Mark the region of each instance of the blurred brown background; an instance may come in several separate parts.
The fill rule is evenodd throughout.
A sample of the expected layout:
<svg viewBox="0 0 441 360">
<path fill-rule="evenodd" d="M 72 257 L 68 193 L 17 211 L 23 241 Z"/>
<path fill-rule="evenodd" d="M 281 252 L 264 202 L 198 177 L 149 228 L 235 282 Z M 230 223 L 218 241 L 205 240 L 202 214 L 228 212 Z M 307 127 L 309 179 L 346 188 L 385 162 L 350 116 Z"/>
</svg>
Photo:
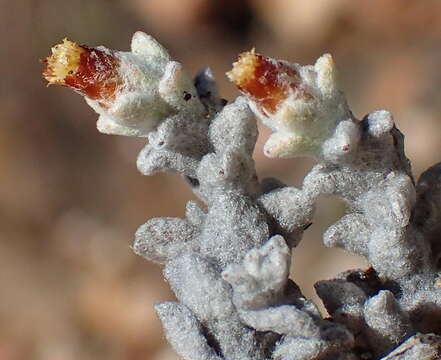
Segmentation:
<svg viewBox="0 0 441 360">
<path fill-rule="evenodd" d="M 135 160 L 144 140 L 101 135 L 95 129 L 96 114 L 86 105 L 81 97 L 66 89 L 54 87 L 47 89 L 40 75 L 42 66 L 39 61 L 49 54 L 51 46 L 65 37 L 83 43 L 127 50 L 132 32 L 142 30 L 156 37 L 193 74 L 207 64 L 213 69 L 224 97 L 231 100 L 238 94 L 224 75 L 239 52 L 255 47 L 261 53 L 301 63 L 311 63 L 324 52 L 331 52 L 340 70 L 341 81 L 355 114 L 361 117 L 370 110 L 386 108 L 392 111 L 399 127 L 406 135 L 407 152 L 417 174 L 441 159 L 440 103 L 441 83 L 441 1 L 376 0 L 366 1 L 336 0 L 125 0 L 0 0 L 0 165 L 0 360 L 84 360 L 95 359 L 122 360 L 177 359 L 165 344 L 160 325 L 153 311 L 153 303 L 173 298 L 162 278 L 160 268 L 135 256 L 130 248 L 135 229 L 149 218 L 160 216 L 182 216 L 185 202 L 193 197 L 178 176 L 165 173 L 145 178 L 136 171 Z M 308 296 L 313 296 L 312 283 L 318 279 L 331 277 L 343 269 L 365 265 L 362 260 L 338 250 L 325 249 L 320 242 L 322 232 L 344 212 L 344 206 L 335 199 L 323 199 L 313 224 L 294 256 L 293 278 L 300 283 Z M 297 186 L 313 162 L 307 159 L 276 161 L 262 157 L 262 143 L 269 131 L 262 129 L 256 155 L 260 176 L 275 176 Z"/>
</svg>

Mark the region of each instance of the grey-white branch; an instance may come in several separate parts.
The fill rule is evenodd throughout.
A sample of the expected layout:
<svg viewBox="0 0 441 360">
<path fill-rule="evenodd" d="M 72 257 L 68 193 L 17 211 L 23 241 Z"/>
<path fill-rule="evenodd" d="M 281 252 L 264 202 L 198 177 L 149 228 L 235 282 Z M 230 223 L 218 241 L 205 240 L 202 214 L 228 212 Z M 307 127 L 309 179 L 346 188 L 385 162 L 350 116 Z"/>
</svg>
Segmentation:
<svg viewBox="0 0 441 360">
<path fill-rule="evenodd" d="M 161 170 L 181 174 L 201 202 L 188 201 L 185 218 L 154 218 L 139 227 L 133 247 L 136 253 L 163 266 L 165 275 L 178 301 L 158 304 L 156 310 L 163 324 L 166 338 L 184 360 L 354 360 L 358 359 L 417 360 L 441 359 L 441 282 L 439 278 L 441 250 L 441 165 L 432 166 L 415 182 L 405 153 L 403 137 L 388 110 L 375 111 L 358 120 L 354 117 L 338 84 L 335 67 L 331 55 L 322 55 L 314 65 L 302 66 L 262 57 L 250 52 L 229 76 L 234 80 L 253 81 L 264 88 L 266 98 L 252 92 L 251 87 L 241 86 L 242 95 L 229 104 L 220 97 L 211 71 L 205 68 L 193 80 L 185 74 L 181 64 L 171 59 L 167 51 L 148 35 L 139 32 L 134 35 L 131 52 L 112 52 L 120 61 L 120 78 L 131 85 L 120 88 L 111 105 L 86 97 L 88 102 L 100 115 L 97 128 L 104 133 L 147 137 L 148 143 L 138 156 L 137 165 L 142 174 L 151 175 Z M 366 258 L 371 268 L 346 271 L 331 280 L 318 281 L 315 288 L 329 315 L 325 318 L 289 277 L 291 257 L 305 230 L 311 223 L 317 198 L 324 195 L 337 195 L 347 203 L 347 213 L 324 233 L 325 246 L 338 247 Z M 300 189 L 273 179 L 259 179 L 252 156 L 258 133 L 258 119 L 274 131 L 265 145 L 265 155 L 273 157 L 313 156 L 318 162 L 306 176 Z M 265 77 L 281 71 L 277 84 L 265 84 Z M 243 80 L 244 76 L 254 77 L 256 66 L 264 66 L 261 78 Z"/>
</svg>

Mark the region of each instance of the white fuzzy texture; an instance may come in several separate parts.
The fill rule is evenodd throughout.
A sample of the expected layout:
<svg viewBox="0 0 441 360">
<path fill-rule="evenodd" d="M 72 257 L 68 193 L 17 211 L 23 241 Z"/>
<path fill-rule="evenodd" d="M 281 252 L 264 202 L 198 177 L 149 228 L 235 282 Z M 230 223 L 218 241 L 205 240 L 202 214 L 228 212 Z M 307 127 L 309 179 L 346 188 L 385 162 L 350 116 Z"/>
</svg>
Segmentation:
<svg viewBox="0 0 441 360">
<path fill-rule="evenodd" d="M 250 106 L 261 121 L 275 132 L 267 140 L 264 148 L 265 156 L 274 157 L 288 158 L 306 155 L 318 157 L 323 157 L 323 152 L 329 151 L 336 153 L 336 149 L 328 149 L 322 150 L 323 143 L 333 135 L 338 123 L 344 120 L 351 120 L 351 115 L 344 94 L 338 89 L 336 69 L 331 55 L 325 54 L 318 59 L 314 66 L 287 65 L 292 67 L 299 73 L 301 80 L 299 90 L 293 90 L 273 115 L 265 112 L 250 99 Z M 347 144 L 356 143 L 358 135 L 353 133 L 353 129 L 348 129 L 350 133 L 344 136 L 340 134 L 336 146 L 347 148 Z M 307 96 L 298 91 L 304 91 L 311 96 Z"/>
<path fill-rule="evenodd" d="M 132 39 L 131 52 L 113 52 L 120 62 L 118 75 L 122 81 L 122 85 L 118 87 L 114 100 L 105 102 L 107 106 L 102 106 L 99 101 L 86 98 L 87 103 L 100 115 L 97 124 L 98 130 L 103 133 L 130 136 L 137 136 L 146 137 L 157 125 L 168 117 L 183 111 L 197 116 L 203 112 L 203 108 L 196 95 L 196 91 L 190 79 L 183 72 L 180 64 L 171 60 L 167 51 L 152 37 L 142 32 L 136 32 Z M 186 93 L 191 95 L 191 101 L 183 100 Z M 100 48 L 105 51 L 108 49 Z"/>
<path fill-rule="evenodd" d="M 121 61 L 121 75 L 126 86 L 119 90 L 115 101 L 105 109 L 95 101 L 88 101 L 101 115 L 97 125 L 102 132 L 127 135 L 148 136 L 148 143 L 139 155 L 137 165 L 143 174 L 149 175 L 159 171 L 172 171 L 182 174 L 202 203 L 190 202 L 186 207 L 186 218 L 152 218 L 137 230 L 133 250 L 141 256 L 164 265 L 164 274 L 177 299 L 155 307 L 164 326 L 166 337 L 181 357 L 187 360 L 354 360 L 361 359 L 410 360 L 439 359 L 441 351 L 441 289 L 439 276 L 441 252 L 441 164 L 434 165 L 422 175 L 416 187 L 404 149 L 404 137 L 395 126 L 391 114 L 383 110 L 370 113 L 360 121 L 354 119 L 337 84 L 334 64 L 330 55 L 324 55 L 312 66 L 289 65 L 300 75 L 295 88 L 275 114 L 264 113 L 249 99 L 239 98 L 227 106 L 218 96 L 214 79 L 207 69 L 195 78 L 197 93 L 181 68 L 154 39 L 142 33 L 136 33 L 132 41 L 132 52 L 113 52 Z M 365 257 L 372 268 L 365 270 L 350 270 L 314 285 L 330 317 L 324 319 L 315 305 L 303 296 L 300 289 L 289 277 L 291 253 L 312 221 L 316 200 L 323 195 L 336 195 L 347 203 L 347 213 L 324 233 L 324 245 L 342 248 Z M 264 148 L 269 156 L 290 157 L 306 154 L 316 156 L 320 162 L 306 175 L 301 188 L 287 186 L 275 179 L 259 180 L 252 157 L 258 133 L 255 118 L 247 103 L 274 132 Z"/>
</svg>

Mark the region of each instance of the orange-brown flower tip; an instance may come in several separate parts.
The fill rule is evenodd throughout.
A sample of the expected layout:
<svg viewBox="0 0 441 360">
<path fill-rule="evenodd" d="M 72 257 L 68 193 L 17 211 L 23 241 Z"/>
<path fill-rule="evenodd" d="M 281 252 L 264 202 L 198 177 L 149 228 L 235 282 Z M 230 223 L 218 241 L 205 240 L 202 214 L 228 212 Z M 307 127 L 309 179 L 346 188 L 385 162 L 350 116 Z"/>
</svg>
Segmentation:
<svg viewBox="0 0 441 360">
<path fill-rule="evenodd" d="M 65 85 L 65 79 L 68 75 L 76 72 L 80 65 L 80 60 L 81 56 L 86 50 L 74 42 L 70 41 L 65 38 L 63 42 L 52 47 L 52 55 L 46 58 L 45 62 L 46 64 L 46 69 L 43 73 L 44 78 L 48 81 L 48 85 L 56 84 Z"/>
<path fill-rule="evenodd" d="M 66 39 L 61 43 L 56 45 L 52 48 L 52 55 L 45 59 L 46 68 L 43 74 L 44 78 L 48 81 L 48 85 L 57 84 L 71 87 L 83 95 L 95 100 L 106 100 L 113 99 L 117 88 L 121 81 L 120 77 L 118 73 L 119 61 L 112 52 L 80 45 Z"/>
<path fill-rule="evenodd" d="M 264 109 L 270 113 L 276 112 L 279 106 L 289 95 L 291 90 L 296 89 L 300 81 L 298 73 L 292 68 L 285 64 L 270 58 L 265 57 L 256 53 L 253 48 L 251 51 L 241 53 L 238 60 L 233 65 L 232 70 L 226 74 L 231 81 L 235 83 L 237 87 Z"/>
</svg>

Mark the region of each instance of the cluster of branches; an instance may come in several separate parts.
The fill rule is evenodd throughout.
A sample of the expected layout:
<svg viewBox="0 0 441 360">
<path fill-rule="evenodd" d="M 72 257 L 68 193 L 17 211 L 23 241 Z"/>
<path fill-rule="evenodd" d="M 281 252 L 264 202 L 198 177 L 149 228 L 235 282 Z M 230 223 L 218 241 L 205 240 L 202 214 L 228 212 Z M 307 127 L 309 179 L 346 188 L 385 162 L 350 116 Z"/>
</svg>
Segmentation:
<svg viewBox="0 0 441 360">
<path fill-rule="evenodd" d="M 244 94 L 229 105 L 220 98 L 211 72 L 207 68 L 191 80 L 186 76 L 180 63 L 171 60 L 166 50 L 149 36 L 139 32 L 134 35 L 131 52 L 112 51 L 102 47 L 91 48 L 66 41 L 53 49 L 45 75 L 49 82 L 74 87 L 100 115 L 97 129 L 106 133 L 148 137 L 148 143 L 138 156 L 138 169 L 147 176 L 162 170 L 181 174 L 204 205 L 189 200 L 185 218 L 152 218 L 138 229 L 133 249 L 136 253 L 164 266 L 164 273 L 178 301 L 158 304 L 156 308 L 168 339 L 179 355 L 188 360 L 255 360 L 272 359 L 295 360 L 349 360 L 362 359 L 427 360 L 441 358 L 441 285 L 439 274 L 441 215 L 441 164 L 430 167 L 415 184 L 403 146 L 403 137 L 388 111 L 375 111 L 358 120 L 353 115 L 337 82 L 335 67 L 330 55 L 324 55 L 312 66 L 302 66 L 268 58 L 253 52 L 243 53 L 228 75 Z M 330 280 L 319 281 L 314 286 L 330 316 L 324 319 L 314 303 L 304 297 L 299 288 L 289 277 L 291 255 L 312 219 L 317 198 L 323 195 L 338 195 L 348 204 L 348 213 L 324 233 L 324 244 L 366 257 L 371 267 L 366 270 L 349 270 Z M 265 145 L 265 154 L 271 157 L 315 156 L 318 163 L 306 176 L 300 189 L 271 178 L 260 180 L 256 173 L 252 156 L 258 133 L 256 119 L 263 121 L 274 132 Z"/>
</svg>

